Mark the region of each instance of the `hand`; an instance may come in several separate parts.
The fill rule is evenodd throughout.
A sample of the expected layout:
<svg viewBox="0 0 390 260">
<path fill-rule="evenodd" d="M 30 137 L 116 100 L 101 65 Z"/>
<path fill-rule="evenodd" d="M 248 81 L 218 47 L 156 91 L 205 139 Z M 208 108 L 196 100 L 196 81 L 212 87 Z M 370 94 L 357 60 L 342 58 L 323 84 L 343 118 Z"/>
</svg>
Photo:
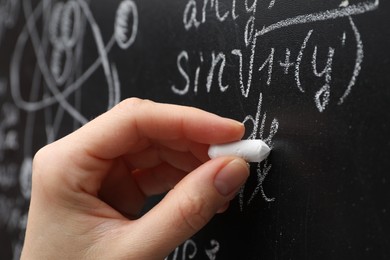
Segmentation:
<svg viewBox="0 0 390 260">
<path fill-rule="evenodd" d="M 229 202 L 236 194 L 249 175 L 247 164 L 239 158 L 227 157 L 209 160 L 207 150 L 210 144 L 240 140 L 244 132 L 243 124 L 193 108 L 162 104 L 136 99 L 129 99 L 64 138 L 41 149 L 35 156 L 33 166 L 32 195 L 22 259 L 163 259 L 179 245 L 198 231 L 218 212 L 225 210 Z M 143 206 L 146 198 L 151 195 L 163 193 L 170 190 L 163 200 L 140 218 L 139 213 Z"/>
</svg>

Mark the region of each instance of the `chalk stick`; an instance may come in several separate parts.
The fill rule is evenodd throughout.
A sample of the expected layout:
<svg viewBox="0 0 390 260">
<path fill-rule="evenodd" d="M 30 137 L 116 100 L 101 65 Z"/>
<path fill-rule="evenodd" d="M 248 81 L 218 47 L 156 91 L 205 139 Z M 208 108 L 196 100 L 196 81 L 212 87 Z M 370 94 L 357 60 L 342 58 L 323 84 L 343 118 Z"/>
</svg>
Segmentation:
<svg viewBox="0 0 390 260">
<path fill-rule="evenodd" d="M 236 156 L 241 158 L 249 162 L 260 162 L 267 158 L 271 150 L 266 143 L 261 140 L 242 140 L 240 141 L 217 145 L 211 145 L 208 151 L 208 154 L 211 159 L 223 156 Z"/>
</svg>

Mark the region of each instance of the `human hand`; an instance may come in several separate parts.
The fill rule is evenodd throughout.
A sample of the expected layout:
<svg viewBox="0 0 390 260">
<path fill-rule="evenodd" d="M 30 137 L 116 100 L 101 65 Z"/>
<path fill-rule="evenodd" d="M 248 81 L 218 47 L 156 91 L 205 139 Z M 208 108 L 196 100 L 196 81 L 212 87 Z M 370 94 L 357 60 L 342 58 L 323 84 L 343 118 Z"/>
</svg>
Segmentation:
<svg viewBox="0 0 390 260">
<path fill-rule="evenodd" d="M 229 202 L 236 194 L 249 175 L 248 167 L 243 159 L 228 157 L 209 160 L 207 150 L 210 144 L 230 142 L 241 139 L 245 130 L 242 124 L 193 108 L 162 104 L 136 99 L 128 99 L 73 133 L 41 149 L 34 157 L 31 201 L 22 259 L 163 259 L 179 245 L 198 231 L 217 213 L 225 210 Z M 142 217 L 138 216 L 148 196 L 163 193 L 170 190 L 164 199 Z"/>
</svg>

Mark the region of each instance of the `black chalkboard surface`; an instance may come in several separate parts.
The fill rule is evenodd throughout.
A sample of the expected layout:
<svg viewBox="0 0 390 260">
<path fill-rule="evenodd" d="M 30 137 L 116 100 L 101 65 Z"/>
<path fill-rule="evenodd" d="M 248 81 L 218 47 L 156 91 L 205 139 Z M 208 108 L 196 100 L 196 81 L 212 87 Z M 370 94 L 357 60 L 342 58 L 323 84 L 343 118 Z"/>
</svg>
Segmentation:
<svg viewBox="0 0 390 260">
<path fill-rule="evenodd" d="M 32 157 L 39 148 L 71 132 L 125 98 L 134 96 L 165 102 L 194 106 L 244 122 L 247 130 L 245 139 L 262 138 L 274 149 L 266 162 L 251 165 L 251 176 L 226 213 L 217 216 L 199 233 L 176 249 L 167 259 L 390 259 L 390 2 L 383 0 L 167 0 L 116 0 L 104 1 L 70 0 L 64 1 L 0 0 L 0 259 L 18 259 L 22 245 L 30 196 Z"/>
</svg>

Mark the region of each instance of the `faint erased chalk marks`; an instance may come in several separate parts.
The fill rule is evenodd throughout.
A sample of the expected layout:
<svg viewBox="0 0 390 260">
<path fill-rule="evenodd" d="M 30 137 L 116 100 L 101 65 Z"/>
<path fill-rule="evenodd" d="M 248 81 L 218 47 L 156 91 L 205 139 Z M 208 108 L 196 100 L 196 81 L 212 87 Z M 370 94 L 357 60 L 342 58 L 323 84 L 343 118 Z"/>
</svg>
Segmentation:
<svg viewBox="0 0 390 260">
<path fill-rule="evenodd" d="M 19 17 L 20 7 L 20 0 L 4 0 L 0 1 L 0 46 L 2 42 L 7 29 L 10 29 L 14 27 Z"/>
</svg>

